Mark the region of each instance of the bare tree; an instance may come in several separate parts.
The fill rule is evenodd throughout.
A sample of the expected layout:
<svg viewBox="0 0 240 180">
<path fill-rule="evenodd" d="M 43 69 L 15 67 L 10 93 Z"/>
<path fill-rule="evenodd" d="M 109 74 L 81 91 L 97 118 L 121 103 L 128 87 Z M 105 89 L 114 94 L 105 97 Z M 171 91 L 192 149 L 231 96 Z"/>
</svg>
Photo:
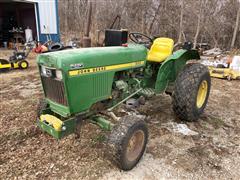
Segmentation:
<svg viewBox="0 0 240 180">
<path fill-rule="evenodd" d="M 197 15 L 197 25 L 196 32 L 194 38 L 194 43 L 193 41 L 194 45 L 193 48 L 196 48 L 197 44 L 198 37 L 200 32 L 202 19 L 203 17 L 203 12 L 204 12 L 203 10 L 204 0 L 200 0 L 199 13 Z"/>
<path fill-rule="evenodd" d="M 240 23 L 239 10 L 240 9 L 239 0 L 170 0 L 130 0 L 108 0 L 102 1 L 84 0 L 59 0 L 59 5 L 60 27 L 63 38 L 68 39 L 75 36 L 81 38 L 84 36 L 84 31 L 86 27 L 87 13 L 87 5 L 89 1 L 92 1 L 92 18 L 91 29 L 89 35 L 94 42 L 96 39 L 97 30 L 103 30 L 110 27 L 109 26 L 117 15 L 121 16 L 120 28 L 125 28 L 131 31 L 137 31 L 145 33 L 149 35 L 154 35 L 171 38 L 178 42 L 193 40 L 195 47 L 198 41 L 209 43 L 210 45 L 226 49 L 231 47 L 240 48 L 240 38 L 238 35 Z"/>
<path fill-rule="evenodd" d="M 179 31 L 178 42 L 177 40 L 178 43 L 182 42 L 183 28 L 183 14 L 184 4 L 184 0 L 181 0 L 180 3 L 181 10 L 180 15 Z"/>
<path fill-rule="evenodd" d="M 156 10 L 154 16 L 153 14 L 153 18 L 148 29 L 148 33 L 151 34 L 152 32 L 153 26 L 157 18 L 161 5 L 160 1 L 159 4 Z"/>
<path fill-rule="evenodd" d="M 237 12 L 236 21 L 235 25 L 232 39 L 231 44 L 231 48 L 234 48 L 235 43 L 237 35 L 238 30 L 239 32 L 239 28 L 240 14 L 240 1 L 239 3 L 239 7 Z"/>
</svg>

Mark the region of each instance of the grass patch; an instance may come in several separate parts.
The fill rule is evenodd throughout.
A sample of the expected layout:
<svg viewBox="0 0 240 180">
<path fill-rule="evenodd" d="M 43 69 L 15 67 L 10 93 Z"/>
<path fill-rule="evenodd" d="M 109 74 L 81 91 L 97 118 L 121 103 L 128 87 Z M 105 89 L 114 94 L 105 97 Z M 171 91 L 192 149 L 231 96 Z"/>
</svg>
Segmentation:
<svg viewBox="0 0 240 180">
<path fill-rule="evenodd" d="M 208 120 L 208 121 L 214 128 L 218 129 L 224 126 L 225 124 L 225 123 L 222 118 L 211 116 L 210 116 Z"/>
<path fill-rule="evenodd" d="M 92 138 L 92 144 L 94 145 L 98 143 L 102 143 L 106 140 L 106 136 L 103 134 L 99 134 L 101 135 L 98 135 Z"/>
</svg>

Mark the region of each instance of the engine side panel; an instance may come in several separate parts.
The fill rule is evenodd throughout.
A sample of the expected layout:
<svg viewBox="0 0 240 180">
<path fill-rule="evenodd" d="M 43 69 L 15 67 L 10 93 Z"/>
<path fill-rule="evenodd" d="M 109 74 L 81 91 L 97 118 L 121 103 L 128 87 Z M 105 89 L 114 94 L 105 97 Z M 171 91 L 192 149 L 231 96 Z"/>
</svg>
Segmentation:
<svg viewBox="0 0 240 180">
<path fill-rule="evenodd" d="M 107 99 L 111 97 L 111 93 L 114 76 L 116 72 L 124 70 L 128 70 L 136 68 L 143 67 L 146 61 L 137 61 L 133 63 L 128 63 L 111 66 L 104 66 L 83 70 L 76 72 L 69 72 L 69 76 L 67 82 L 66 80 L 67 85 L 68 97 L 70 105 L 70 109 L 72 113 L 76 113 L 88 110 L 93 104 L 99 101 Z"/>
<path fill-rule="evenodd" d="M 144 67 L 146 62 L 147 50 L 144 46 L 138 45 L 130 45 L 127 47 L 112 47 L 90 48 L 84 48 L 72 50 L 68 50 L 43 54 L 38 57 L 38 62 L 39 66 L 44 66 L 54 68 L 62 71 L 65 90 L 65 95 L 67 98 L 68 105 L 67 106 L 71 115 L 83 112 L 88 110 L 94 103 L 107 99 L 111 96 L 112 85 L 114 76 L 116 72 L 124 70 L 130 70 L 135 68 Z M 49 102 L 51 107 L 56 107 L 55 112 L 61 113 L 57 109 L 56 102 Z"/>
</svg>

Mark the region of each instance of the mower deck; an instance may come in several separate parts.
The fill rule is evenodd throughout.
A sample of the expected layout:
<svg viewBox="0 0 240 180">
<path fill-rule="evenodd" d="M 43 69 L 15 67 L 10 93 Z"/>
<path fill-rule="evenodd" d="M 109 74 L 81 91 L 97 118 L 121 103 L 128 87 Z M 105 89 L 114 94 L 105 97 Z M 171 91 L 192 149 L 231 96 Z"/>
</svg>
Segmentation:
<svg viewBox="0 0 240 180">
<path fill-rule="evenodd" d="M 208 67 L 211 77 L 226 79 L 230 79 L 228 80 L 235 79 L 239 79 L 240 77 L 240 75 L 239 71 L 228 68 L 222 68 Z"/>
</svg>

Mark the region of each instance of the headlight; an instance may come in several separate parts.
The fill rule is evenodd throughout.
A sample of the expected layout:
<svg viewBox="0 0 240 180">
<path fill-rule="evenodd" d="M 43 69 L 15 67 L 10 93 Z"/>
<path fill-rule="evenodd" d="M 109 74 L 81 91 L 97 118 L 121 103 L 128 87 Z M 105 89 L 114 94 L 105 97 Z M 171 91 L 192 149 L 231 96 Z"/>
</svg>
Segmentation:
<svg viewBox="0 0 240 180">
<path fill-rule="evenodd" d="M 44 76 L 48 77 L 52 77 L 52 70 L 44 66 L 41 66 L 41 74 Z"/>
<path fill-rule="evenodd" d="M 45 66 L 41 66 L 41 72 L 45 77 L 47 75 L 46 71 L 46 67 Z"/>
<path fill-rule="evenodd" d="M 56 70 L 56 78 L 62 80 L 62 72 L 60 70 Z"/>
</svg>

